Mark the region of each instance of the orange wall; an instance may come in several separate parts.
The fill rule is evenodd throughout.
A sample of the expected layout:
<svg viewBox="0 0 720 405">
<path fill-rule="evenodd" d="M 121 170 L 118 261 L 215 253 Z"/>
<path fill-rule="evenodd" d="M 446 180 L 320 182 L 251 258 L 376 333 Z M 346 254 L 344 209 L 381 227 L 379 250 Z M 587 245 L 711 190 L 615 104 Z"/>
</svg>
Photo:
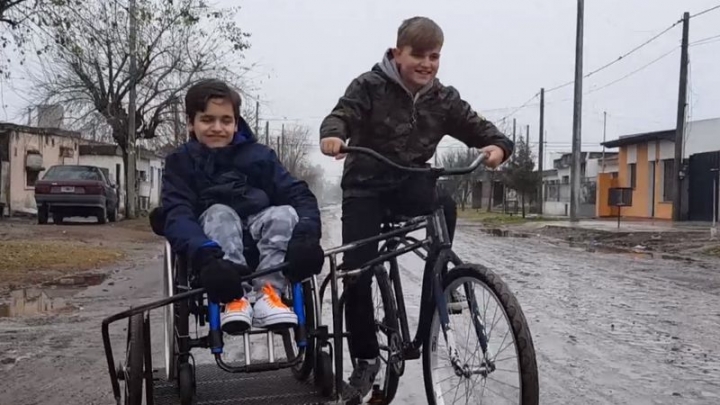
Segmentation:
<svg viewBox="0 0 720 405">
<path fill-rule="evenodd" d="M 612 173 L 599 173 L 597 176 L 597 187 L 596 210 L 596 216 L 600 217 L 617 216 L 617 208 L 608 205 L 609 189 L 614 187 L 618 187 L 619 185 L 618 179 L 612 177 Z"/>
<path fill-rule="evenodd" d="M 649 174 L 647 144 L 639 144 L 635 146 L 637 150 L 636 157 L 636 186 L 633 192 L 633 197 L 632 206 L 628 207 L 623 207 L 621 215 L 629 217 L 649 217 L 651 213 L 647 210 L 650 199 Z M 627 153 L 620 166 L 621 174 L 624 169 L 625 174 L 624 179 L 621 177 L 620 186 L 630 186 L 630 175 L 627 163 Z"/>
</svg>

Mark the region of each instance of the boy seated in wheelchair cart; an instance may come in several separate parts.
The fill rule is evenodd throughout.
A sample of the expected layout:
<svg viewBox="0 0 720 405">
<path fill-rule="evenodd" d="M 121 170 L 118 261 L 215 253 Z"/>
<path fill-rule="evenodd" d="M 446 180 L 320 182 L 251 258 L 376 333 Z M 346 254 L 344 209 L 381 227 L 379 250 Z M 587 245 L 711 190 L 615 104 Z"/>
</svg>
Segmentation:
<svg viewBox="0 0 720 405">
<path fill-rule="evenodd" d="M 240 114 L 241 96 L 220 80 L 202 80 L 186 91 L 185 104 L 190 140 L 166 157 L 162 188 L 163 232 L 175 252 L 186 254 L 195 277 L 206 290 L 210 301 L 225 304 L 221 317 L 222 331 L 231 334 L 239 334 L 251 327 L 272 328 L 291 327 L 297 324 L 297 316 L 281 301 L 281 294 L 286 288 L 286 278 L 280 272 L 254 279 L 251 286 L 241 284 L 241 277 L 288 262 L 286 276 L 295 282 L 319 273 L 325 257 L 320 245 L 321 223 L 317 200 L 306 183 L 291 176 L 281 163 L 273 150 L 257 142 L 254 134 Z M 257 265 L 250 264 L 244 254 L 248 244 L 256 244 Z M 255 295 L 254 308 L 247 295 Z"/>
<path fill-rule="evenodd" d="M 332 111 L 323 121 L 320 129 L 321 149 L 324 154 L 343 159 L 342 148 L 348 140 L 351 146 L 368 147 L 403 166 L 426 167 L 442 138 L 447 134 L 486 154 L 485 165 L 493 169 L 506 161 L 513 152 L 514 144 L 490 122 L 475 112 L 453 87 L 443 85 L 436 78 L 444 36 L 440 27 L 429 18 L 415 17 L 404 21 L 398 29 L 396 47 L 385 52 L 382 61 L 352 81 Z M 394 215 L 417 216 L 429 214 L 439 205 L 443 208 L 450 239 L 454 237 L 456 221 L 456 205 L 451 196 L 436 188 L 434 177 L 393 170 L 366 155 L 352 154 L 346 158 L 341 186 L 343 190 L 342 215 L 343 245 L 377 235 L 388 211 Z M 350 353 L 357 361 L 349 382 L 364 395 L 368 393 L 380 368 L 371 289 L 372 272 L 366 272 L 361 278 L 346 285 L 346 315 Z M 356 269 L 378 255 L 377 241 L 346 252 L 343 259 L 345 269 Z"/>
</svg>

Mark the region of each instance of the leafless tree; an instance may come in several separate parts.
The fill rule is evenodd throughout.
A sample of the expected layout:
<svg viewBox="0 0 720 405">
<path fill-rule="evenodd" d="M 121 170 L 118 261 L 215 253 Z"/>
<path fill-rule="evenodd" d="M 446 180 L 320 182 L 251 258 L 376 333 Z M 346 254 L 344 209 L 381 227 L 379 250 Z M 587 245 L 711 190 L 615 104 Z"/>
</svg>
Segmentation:
<svg viewBox="0 0 720 405">
<path fill-rule="evenodd" d="M 137 91 L 136 111 L 137 139 L 151 139 L 157 136 L 174 132 L 172 105 L 192 83 L 203 78 L 223 78 L 236 85 L 244 85 L 244 75 L 250 69 L 242 67 L 241 54 L 249 45 L 247 41 L 248 35 L 233 22 L 234 10 L 221 10 L 208 5 L 204 0 L 138 0 L 137 7 L 138 30 L 136 87 Z M 127 101 L 131 83 L 128 48 L 128 14 L 125 0 L 86 0 L 85 8 L 73 8 L 68 18 L 69 24 L 51 27 L 53 38 L 50 50 L 42 58 L 42 72 L 32 75 L 35 86 L 34 98 L 45 104 L 57 103 L 63 105 L 65 111 L 75 118 L 71 126 L 82 127 L 101 116 L 115 141 L 127 157 L 128 110 Z"/>
<path fill-rule="evenodd" d="M 309 150 L 312 146 L 310 139 L 310 131 L 308 127 L 299 125 L 287 126 L 281 136 L 275 139 L 275 145 L 270 144 L 276 151 L 281 161 L 287 170 L 294 176 L 307 182 L 317 195 L 322 192 L 322 177 L 323 171 L 320 165 L 312 165 L 308 158 L 308 154 Z"/>
<path fill-rule="evenodd" d="M 462 210 L 465 210 L 466 205 L 471 194 L 475 183 L 479 178 L 481 170 L 476 170 L 471 173 L 463 175 L 452 176 L 442 179 L 442 185 L 454 198 L 460 205 Z M 454 148 L 441 156 L 441 163 L 443 167 L 447 168 L 468 167 L 478 155 L 477 151 L 473 149 L 458 148 Z"/>
</svg>

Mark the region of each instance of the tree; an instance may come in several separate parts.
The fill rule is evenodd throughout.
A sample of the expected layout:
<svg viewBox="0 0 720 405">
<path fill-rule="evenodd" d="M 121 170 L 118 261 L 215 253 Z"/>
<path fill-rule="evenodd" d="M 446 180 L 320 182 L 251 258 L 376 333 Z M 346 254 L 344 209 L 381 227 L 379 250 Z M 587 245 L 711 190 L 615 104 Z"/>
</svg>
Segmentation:
<svg viewBox="0 0 720 405">
<path fill-rule="evenodd" d="M 13 59 L 5 53 L 13 44 L 20 57 L 20 64 L 23 64 L 29 47 L 34 44 L 30 42 L 39 35 L 42 36 L 48 27 L 70 24 L 67 16 L 75 9 L 83 8 L 85 0 L 0 0 L 0 44 L 4 58 L 0 62 L 0 73 L 7 79 L 10 75 L 8 65 Z M 35 47 L 35 53 L 41 54 L 47 47 Z"/>
<path fill-rule="evenodd" d="M 247 40 L 249 35 L 240 29 L 233 20 L 237 9 L 219 9 L 209 5 L 203 0 L 137 0 L 137 69 L 135 78 L 137 95 L 135 111 L 128 111 L 127 103 L 132 78 L 128 68 L 129 19 L 125 0 L 87 0 L 83 9 L 74 9 L 66 24 L 49 27 L 54 41 L 48 43 L 49 51 L 41 59 L 44 68 L 39 76 L 32 76 L 36 87 L 35 97 L 45 104 L 60 103 L 72 117 L 71 127 L 80 127 L 102 116 L 106 130 L 122 150 L 126 168 L 129 147 L 136 147 L 128 144 L 128 118 L 130 113 L 135 114 L 137 140 L 152 139 L 159 135 L 174 134 L 172 106 L 191 84 L 202 78 L 221 78 L 237 86 L 246 84 L 243 75 L 250 69 L 242 67 L 240 59 L 244 50 L 249 47 Z"/>
<path fill-rule="evenodd" d="M 522 197 L 522 215 L 524 219 L 526 215 L 525 206 L 525 197 L 533 195 L 536 191 L 540 181 L 540 174 L 534 170 L 535 164 L 530 146 L 525 141 L 521 136 L 519 140 L 516 144 L 515 153 L 513 159 L 506 164 L 506 168 L 503 172 L 506 186 L 516 191 Z"/>
<path fill-rule="evenodd" d="M 322 177 L 323 171 L 320 165 L 311 165 L 308 157 L 308 153 L 310 146 L 310 130 L 307 126 L 294 125 L 286 127 L 280 137 L 275 138 L 273 146 L 273 139 L 271 139 L 271 145 L 276 151 L 280 160 L 288 171 L 295 177 L 306 181 L 312 190 L 318 195 L 322 192 Z"/>
<path fill-rule="evenodd" d="M 479 180 L 481 171 L 482 170 L 478 169 L 470 173 L 462 175 L 456 175 L 441 179 L 441 185 L 461 206 L 461 210 L 464 211 L 468 200 L 472 192 L 474 184 Z M 455 148 L 441 156 L 441 163 L 444 168 L 454 168 L 470 166 L 477 157 L 479 152 L 473 149 Z"/>
</svg>

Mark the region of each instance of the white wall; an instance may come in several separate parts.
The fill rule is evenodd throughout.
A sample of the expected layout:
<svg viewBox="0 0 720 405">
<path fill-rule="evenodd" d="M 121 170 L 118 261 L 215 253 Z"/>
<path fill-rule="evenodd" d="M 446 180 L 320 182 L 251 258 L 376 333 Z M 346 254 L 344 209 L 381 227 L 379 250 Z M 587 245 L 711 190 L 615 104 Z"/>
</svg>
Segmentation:
<svg viewBox="0 0 720 405">
<path fill-rule="evenodd" d="M 84 155 L 80 157 L 80 164 L 94 165 L 100 167 L 106 168 L 110 171 L 113 181 L 115 181 L 116 165 L 120 164 L 120 183 L 118 187 L 120 191 L 120 209 L 124 211 L 125 205 L 125 172 L 122 157 L 118 156 L 96 155 Z M 163 162 L 160 158 L 154 158 L 151 160 L 139 157 L 137 161 L 137 170 L 147 172 L 147 177 L 151 186 L 150 199 L 149 203 L 151 208 L 160 204 L 160 197 L 161 177 Z"/>
<path fill-rule="evenodd" d="M 687 158 L 691 155 L 698 153 L 720 150 L 720 118 L 712 119 L 691 122 L 687 123 L 684 157 Z"/>
<path fill-rule="evenodd" d="M 119 207 L 121 211 L 124 210 L 125 192 L 125 182 L 124 167 L 122 157 L 118 156 L 98 155 L 82 155 L 80 158 L 80 164 L 86 165 L 90 165 L 105 168 L 110 172 L 112 182 L 117 183 L 116 178 L 117 165 L 120 164 L 120 171 L 119 175 L 120 179 L 120 184 L 118 184 L 119 196 Z"/>
</svg>

